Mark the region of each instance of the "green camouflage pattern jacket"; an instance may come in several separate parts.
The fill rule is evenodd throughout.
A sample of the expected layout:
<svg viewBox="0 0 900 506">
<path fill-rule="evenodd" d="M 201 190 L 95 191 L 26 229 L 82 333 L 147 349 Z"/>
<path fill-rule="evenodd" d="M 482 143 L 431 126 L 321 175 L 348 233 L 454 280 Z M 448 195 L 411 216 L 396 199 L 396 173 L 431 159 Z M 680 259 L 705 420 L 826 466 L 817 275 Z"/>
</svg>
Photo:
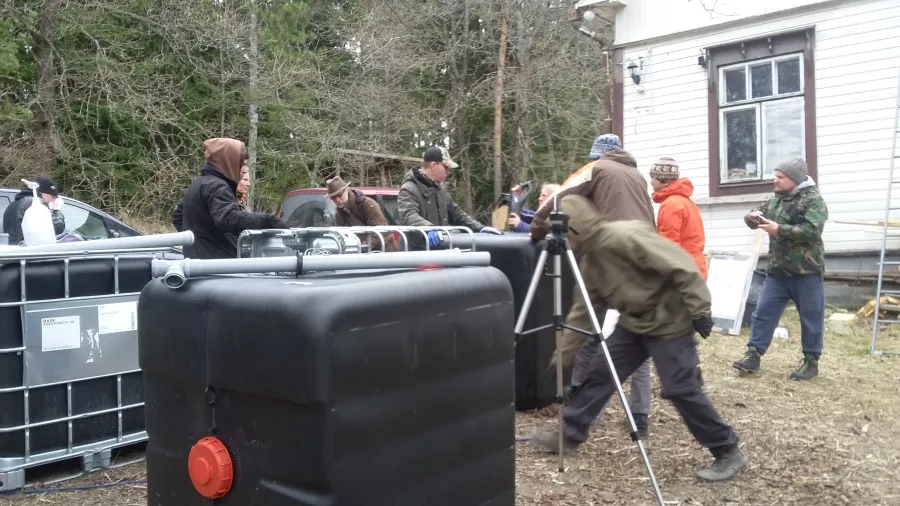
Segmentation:
<svg viewBox="0 0 900 506">
<path fill-rule="evenodd" d="M 822 275 L 825 269 L 824 246 L 822 238 L 823 229 L 828 216 L 827 207 L 813 180 L 809 177 L 806 182 L 800 184 L 790 194 L 776 194 L 765 201 L 757 210 L 766 218 L 780 225 L 778 235 L 769 235 L 768 274 L 777 278 L 805 275 Z M 749 228 L 755 229 L 759 226 L 745 217 L 745 222 Z"/>
</svg>

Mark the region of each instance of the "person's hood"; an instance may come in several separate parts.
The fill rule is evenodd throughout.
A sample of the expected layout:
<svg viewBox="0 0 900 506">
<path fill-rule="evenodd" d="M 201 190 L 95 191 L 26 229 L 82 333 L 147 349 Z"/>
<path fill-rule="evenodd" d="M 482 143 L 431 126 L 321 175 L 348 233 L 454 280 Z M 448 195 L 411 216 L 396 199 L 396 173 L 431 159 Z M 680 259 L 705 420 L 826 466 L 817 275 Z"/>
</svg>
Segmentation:
<svg viewBox="0 0 900 506">
<path fill-rule="evenodd" d="M 358 201 L 361 201 L 363 195 L 361 191 L 350 187 L 347 194 L 347 198 L 344 205 L 343 209 L 347 209 L 350 207 L 355 206 Z"/>
<path fill-rule="evenodd" d="M 421 168 L 416 167 L 412 169 L 408 172 L 404 178 L 404 182 L 411 181 L 424 186 L 427 188 L 438 188 L 440 185 L 422 172 Z"/>
<path fill-rule="evenodd" d="M 246 148 L 243 142 L 236 139 L 228 138 L 214 138 L 204 141 L 206 163 L 214 167 L 224 176 L 228 179 L 236 183 L 240 181 L 241 175 L 241 168 L 246 157 Z"/>
<path fill-rule="evenodd" d="M 15 196 L 14 200 L 18 201 L 19 200 L 28 197 L 33 197 L 33 192 L 32 190 L 28 188 L 23 188 L 25 189 L 21 189 L 19 193 Z"/>
<path fill-rule="evenodd" d="M 689 199 L 693 195 L 694 188 L 690 180 L 686 178 L 679 178 L 660 190 L 653 193 L 652 198 L 655 203 L 660 203 L 672 196 L 681 196 Z"/>
<path fill-rule="evenodd" d="M 569 216 L 569 238 L 579 245 L 580 253 L 584 253 L 583 247 L 589 240 L 602 232 L 604 224 L 595 206 L 591 201 L 584 197 L 579 195 L 567 195 L 560 200 L 560 211 Z"/>
<path fill-rule="evenodd" d="M 790 192 L 789 191 L 789 195 L 793 195 L 798 193 L 806 188 L 815 187 L 816 185 L 815 181 L 809 176 L 807 176 L 807 180 L 801 183 Z"/>
<path fill-rule="evenodd" d="M 610 149 L 604 153 L 601 159 L 606 160 L 611 160 L 626 165 L 637 168 L 637 163 L 635 158 L 628 152 L 622 149 Z"/>
</svg>

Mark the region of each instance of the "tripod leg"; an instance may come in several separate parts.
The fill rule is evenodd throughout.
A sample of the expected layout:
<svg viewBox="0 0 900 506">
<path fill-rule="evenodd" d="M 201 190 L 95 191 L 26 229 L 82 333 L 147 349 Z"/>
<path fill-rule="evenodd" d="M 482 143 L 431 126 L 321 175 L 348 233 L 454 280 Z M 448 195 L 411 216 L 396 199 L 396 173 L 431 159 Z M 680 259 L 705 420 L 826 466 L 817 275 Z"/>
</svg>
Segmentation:
<svg viewBox="0 0 900 506">
<path fill-rule="evenodd" d="M 563 433 L 564 421 L 563 383 L 562 346 L 563 323 L 562 306 L 562 285 L 561 281 L 562 275 L 562 260 L 560 254 L 554 254 L 554 277 L 553 281 L 554 295 L 554 309 L 553 318 L 556 329 L 556 358 L 557 380 L 557 402 L 559 403 L 558 416 L 558 443 L 559 447 L 558 460 L 559 458 L 558 467 L 559 472 L 564 472 L 564 437 Z"/>
<path fill-rule="evenodd" d="M 518 320 L 515 327 L 515 334 L 517 338 L 523 332 L 524 326 L 534 298 L 543 270 L 548 254 L 545 248 L 541 252 L 528 289 L 526 296 L 519 314 Z"/>
<path fill-rule="evenodd" d="M 636 442 L 640 452 L 646 469 L 660 506 L 665 506 L 661 492 L 643 443 L 637 436 L 637 427 L 622 385 L 617 373 L 615 365 L 612 360 L 604 337 L 601 332 L 601 327 L 594 311 L 588 291 L 581 275 L 573 252 L 567 248 L 566 253 L 574 278 L 585 301 L 585 305 L 594 331 L 593 337 L 599 340 L 610 371 L 610 375 L 615 384 L 618 393 L 622 401 L 630 427 L 632 439 Z M 560 385 L 561 383 L 561 372 L 560 374 Z"/>
</svg>

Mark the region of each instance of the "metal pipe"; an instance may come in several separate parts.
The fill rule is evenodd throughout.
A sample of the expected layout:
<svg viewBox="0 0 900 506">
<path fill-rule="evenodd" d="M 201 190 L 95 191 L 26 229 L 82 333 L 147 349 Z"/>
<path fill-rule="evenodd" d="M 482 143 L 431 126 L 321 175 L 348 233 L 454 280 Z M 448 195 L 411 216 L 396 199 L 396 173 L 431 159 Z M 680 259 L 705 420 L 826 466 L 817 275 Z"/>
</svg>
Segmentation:
<svg viewBox="0 0 900 506">
<path fill-rule="evenodd" d="M 62 256 L 90 254 L 92 252 L 103 252 L 135 249 L 162 248 L 193 245 L 194 237 L 192 232 L 186 231 L 178 233 L 159 234 L 131 237 L 94 240 L 75 243 L 62 243 L 33 246 L 26 246 L 0 249 L 0 259 L 30 257 L 28 256 L 53 254 Z"/>
<path fill-rule="evenodd" d="M 0 263 L 23 260 L 48 260 L 66 258 L 70 260 L 89 259 L 112 259 L 122 255 L 134 256 L 141 253 L 156 255 L 160 253 L 176 252 L 172 247 L 160 247 L 156 248 L 131 249 L 113 250 L 83 251 L 71 251 L 52 253 L 39 253 L 20 254 L 8 255 L 0 254 Z"/>
<path fill-rule="evenodd" d="M 151 268 L 153 278 L 162 278 L 165 284 L 174 290 L 182 287 L 189 278 L 200 276 L 230 274 L 273 273 L 290 273 L 301 274 L 313 271 L 414 268 L 424 265 L 435 265 L 445 267 L 484 266 L 490 265 L 490 254 L 486 252 L 462 252 L 453 250 L 427 252 L 400 252 L 382 255 L 347 255 L 247 258 L 243 259 L 187 259 L 179 261 L 153 260 Z"/>
</svg>

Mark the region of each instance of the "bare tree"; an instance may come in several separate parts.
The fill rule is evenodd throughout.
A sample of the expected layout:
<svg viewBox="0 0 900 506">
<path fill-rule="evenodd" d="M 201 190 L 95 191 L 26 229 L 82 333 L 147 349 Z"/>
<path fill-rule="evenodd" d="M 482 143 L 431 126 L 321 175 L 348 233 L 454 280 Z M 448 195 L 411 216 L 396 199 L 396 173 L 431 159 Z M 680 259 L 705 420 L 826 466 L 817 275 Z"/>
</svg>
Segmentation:
<svg viewBox="0 0 900 506">
<path fill-rule="evenodd" d="M 497 64 L 497 78 L 495 88 L 494 111 L 494 159 L 493 184 L 494 200 L 498 200 L 502 192 L 503 175 L 502 170 L 502 142 L 503 98 L 504 92 L 507 45 L 508 41 L 509 15 L 508 0 L 500 0 L 500 31 Z"/>
<path fill-rule="evenodd" d="M 248 174 L 252 182 L 256 180 L 257 147 L 259 116 L 259 105 L 258 101 L 259 87 L 259 54 L 258 47 L 259 29 L 257 15 L 256 0 L 249 0 L 250 19 L 249 34 L 250 49 L 249 54 L 249 88 L 250 102 L 248 115 L 250 126 L 247 146 L 248 150 Z M 253 186 L 251 185 L 247 197 L 247 206 L 253 207 Z"/>
<path fill-rule="evenodd" d="M 51 173 L 58 144 L 55 129 L 57 72 L 56 71 L 58 56 L 54 48 L 59 10 L 59 0 L 45 0 L 41 12 L 38 30 L 33 34 L 34 42 L 33 52 L 37 65 L 37 97 L 35 111 L 33 149 L 34 171 L 47 175 Z"/>
</svg>

